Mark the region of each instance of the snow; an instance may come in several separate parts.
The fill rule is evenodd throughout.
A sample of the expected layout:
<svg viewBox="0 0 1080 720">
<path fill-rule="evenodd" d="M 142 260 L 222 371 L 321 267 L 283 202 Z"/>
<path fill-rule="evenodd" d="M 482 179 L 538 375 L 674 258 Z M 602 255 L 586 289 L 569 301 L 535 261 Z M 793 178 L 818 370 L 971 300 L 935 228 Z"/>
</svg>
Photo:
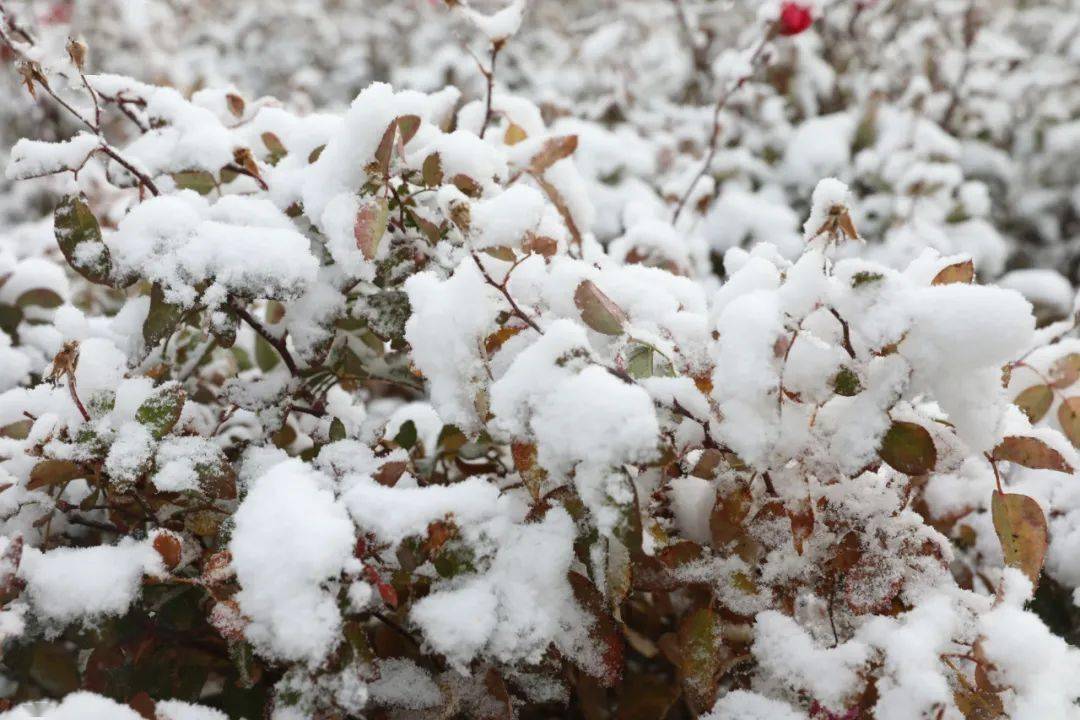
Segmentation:
<svg viewBox="0 0 1080 720">
<path fill-rule="evenodd" d="M 83 548 L 58 548 L 44 552 L 31 548 L 25 548 L 19 574 L 27 584 L 27 592 L 35 613 L 45 621 L 61 625 L 79 621 L 94 621 L 104 616 L 124 614 L 139 595 L 143 575 L 159 575 L 163 570 L 161 559 L 148 543 L 126 540 L 117 545 L 105 545 Z M 79 587 L 79 593 L 69 592 L 71 587 Z"/>
<path fill-rule="evenodd" d="M 135 207 L 105 241 L 120 273 L 141 273 L 163 285 L 166 300 L 188 306 L 194 303 L 198 294 L 194 286 L 208 279 L 224 292 L 281 299 L 299 295 L 306 285 L 314 281 L 318 264 L 310 252 L 308 240 L 296 232 L 288 218 L 267 200 L 229 195 L 213 204 L 189 191 L 174 196 L 153 198 Z"/>
<path fill-rule="evenodd" d="M 352 552 L 355 531 L 345 509 L 324 486 L 326 480 L 297 460 L 288 460 L 272 467 L 256 480 L 235 515 L 236 526 L 229 547 L 241 589 L 235 598 L 250 621 L 244 634 L 260 651 L 272 658 L 305 662 L 317 667 L 333 647 L 340 632 L 341 616 L 333 597 L 322 585 L 338 576 Z"/>
<path fill-rule="evenodd" d="M 102 142 L 97 136 L 87 132 L 81 132 L 67 140 L 57 143 L 20 139 L 12 149 L 10 161 L 6 168 L 7 177 L 12 180 L 21 180 L 69 170 L 77 171 L 82 168 L 92 153 L 102 146 Z"/>
<path fill-rule="evenodd" d="M 141 720 L 141 716 L 126 705 L 122 705 L 102 696 L 83 691 L 70 694 L 59 703 L 46 702 L 42 707 L 34 709 L 25 705 L 21 705 L 15 709 L 0 715 L 0 719 L 7 720 Z M 188 720 L 185 718 L 170 718 L 170 720 Z"/>
</svg>

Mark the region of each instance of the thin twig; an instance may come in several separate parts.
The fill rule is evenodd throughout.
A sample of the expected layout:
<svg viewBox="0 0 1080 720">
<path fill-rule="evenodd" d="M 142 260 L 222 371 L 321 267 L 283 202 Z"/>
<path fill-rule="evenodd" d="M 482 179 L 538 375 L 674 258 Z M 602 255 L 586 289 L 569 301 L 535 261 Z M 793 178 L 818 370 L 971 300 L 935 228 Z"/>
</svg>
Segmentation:
<svg viewBox="0 0 1080 720">
<path fill-rule="evenodd" d="M 727 87 L 719 96 L 714 107 L 712 124 L 707 155 L 700 169 L 681 197 L 672 218 L 673 224 L 677 221 L 696 186 L 709 170 L 716 155 L 721 126 L 720 122 L 721 112 L 732 95 L 745 84 L 755 72 L 757 64 L 763 55 L 764 50 L 770 40 L 777 34 L 777 24 L 773 23 L 764 33 L 749 60 L 750 70 L 731 83 Z"/>
<path fill-rule="evenodd" d="M 494 84 L 497 57 L 499 52 L 503 46 L 503 41 L 492 42 L 490 57 L 490 67 L 486 69 L 480 66 L 481 71 L 485 78 L 487 87 L 486 94 L 486 99 L 485 114 L 479 137 L 483 139 L 492 117 L 492 108 Z"/>
<path fill-rule="evenodd" d="M 497 283 L 490 275 L 482 263 L 475 250 L 470 249 L 470 255 L 488 284 L 498 290 L 504 297 L 510 305 L 514 314 L 531 328 L 539 333 L 543 332 L 536 322 L 523 312 L 506 288 L 507 281 L 509 278 L 509 272 L 502 283 Z"/>
<path fill-rule="evenodd" d="M 275 349 L 293 376 L 297 376 L 299 372 L 298 367 L 287 348 L 287 344 L 284 338 L 276 337 L 260 322 L 253 317 L 241 303 L 234 298 L 230 298 L 229 305 L 232 310 L 259 335 Z"/>
</svg>

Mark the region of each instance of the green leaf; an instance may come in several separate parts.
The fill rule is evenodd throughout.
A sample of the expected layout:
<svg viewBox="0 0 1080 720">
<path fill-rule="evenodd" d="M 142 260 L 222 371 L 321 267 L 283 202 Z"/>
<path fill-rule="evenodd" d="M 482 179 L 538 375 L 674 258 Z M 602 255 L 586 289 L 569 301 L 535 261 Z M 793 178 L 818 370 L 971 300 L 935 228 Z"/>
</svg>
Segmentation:
<svg viewBox="0 0 1080 720">
<path fill-rule="evenodd" d="M 879 452 L 881 459 L 896 470 L 909 475 L 921 475 L 932 471 L 937 461 L 936 449 L 930 434 L 923 426 L 912 422 L 894 421 L 884 437 Z"/>
<path fill-rule="evenodd" d="M 1067 388 L 1080 379 L 1080 353 L 1071 353 L 1058 359 L 1051 368 L 1049 374 L 1052 379 L 1051 383 L 1053 387 L 1061 389 Z"/>
<path fill-rule="evenodd" d="M 993 458 L 1018 464 L 1028 468 L 1052 470 L 1067 473 L 1074 471 L 1060 453 L 1038 438 L 1027 436 L 1008 436 L 993 450 Z"/>
<path fill-rule="evenodd" d="M 186 395 L 179 382 L 168 382 L 158 387 L 140 406 L 136 412 L 135 419 L 141 424 L 145 426 L 156 439 L 160 440 L 174 428 L 180 418 Z"/>
<path fill-rule="evenodd" d="M 1046 518 L 1039 504 L 1031 497 L 1024 495 L 994 491 L 992 499 L 992 517 L 995 530 L 1002 545 L 1005 561 L 1008 566 L 1020 568 L 1036 585 L 1042 569 L 1048 544 L 1048 535 Z"/>
<path fill-rule="evenodd" d="M 863 388 L 858 376 L 851 368 L 845 366 L 840 368 L 831 381 L 832 386 L 836 394 L 845 397 L 852 397 L 862 392 Z"/>
<path fill-rule="evenodd" d="M 627 360 L 627 371 L 633 378 L 638 379 L 649 377 L 674 377 L 674 372 L 669 362 L 652 347 L 641 343 L 631 343 L 626 352 Z"/>
<path fill-rule="evenodd" d="M 580 312 L 583 322 L 590 328 L 599 333 L 609 335 L 621 335 L 628 319 L 625 313 L 590 280 L 584 280 L 578 285 L 574 296 L 575 304 Z"/>
<path fill-rule="evenodd" d="M 343 423 L 340 419 L 335 417 L 331 423 L 329 431 L 329 439 L 331 442 L 335 442 L 346 439 L 347 435 L 346 429 Z"/>
<path fill-rule="evenodd" d="M 72 195 L 63 199 L 57 207 L 54 216 L 54 233 L 61 251 L 70 266 L 86 279 L 96 284 L 115 285 L 112 277 L 113 266 L 108 249 L 103 241 L 99 224 L 85 200 L 79 196 Z"/>
<path fill-rule="evenodd" d="M 201 195 L 207 195 L 216 189 L 217 184 L 213 176 L 210 172 L 203 170 L 190 170 L 173 173 L 171 177 L 176 184 L 179 190 L 191 190 Z"/>
<path fill-rule="evenodd" d="M 418 436 L 415 424 L 412 420 L 407 420 L 401 424 L 397 434 L 394 436 L 394 442 L 400 447 L 409 450 L 416 444 Z"/>
<path fill-rule="evenodd" d="M 256 336 L 255 343 L 255 358 L 257 366 L 264 372 L 268 372 L 274 369 L 281 361 L 280 356 L 272 345 L 261 336 Z"/>
<path fill-rule="evenodd" d="M 1013 402 L 1026 414 L 1030 422 L 1034 424 L 1041 420 L 1049 410 L 1053 401 L 1053 390 L 1049 385 L 1041 384 L 1027 388 L 1018 395 Z"/>
<path fill-rule="evenodd" d="M 151 290 L 149 311 L 143 325 L 142 332 L 144 341 L 147 348 L 155 347 L 159 342 L 173 333 L 180 321 L 183 313 L 182 306 L 165 301 L 163 289 L 159 283 L 154 283 Z"/>
<path fill-rule="evenodd" d="M 861 271 L 853 274 L 851 284 L 852 288 L 858 288 L 864 285 L 880 281 L 884 279 L 884 275 L 880 273 L 876 273 L 865 271 Z"/>
<path fill-rule="evenodd" d="M 47 288 L 34 288 L 26 291 L 21 294 L 16 301 L 17 308 L 25 308 L 35 306 L 50 309 L 58 307 L 63 303 L 63 299 L 59 294 L 52 290 Z"/>
</svg>

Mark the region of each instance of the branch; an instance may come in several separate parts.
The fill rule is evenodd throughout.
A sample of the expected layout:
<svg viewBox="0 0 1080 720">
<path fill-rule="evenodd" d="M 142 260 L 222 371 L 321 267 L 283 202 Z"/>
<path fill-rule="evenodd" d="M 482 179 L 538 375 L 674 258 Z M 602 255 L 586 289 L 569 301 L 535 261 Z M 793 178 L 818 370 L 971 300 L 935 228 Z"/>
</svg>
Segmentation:
<svg viewBox="0 0 1080 720">
<path fill-rule="evenodd" d="M 279 338 L 275 336 L 260 322 L 251 315 L 235 297 L 229 297 L 229 307 L 260 336 L 270 344 L 277 352 L 293 376 L 297 376 L 299 372 L 298 367 L 287 348 L 287 344 L 284 338 Z"/>
<path fill-rule="evenodd" d="M 511 306 L 513 314 L 523 321 L 531 328 L 542 335 L 544 333 L 541 329 L 529 316 L 524 313 L 507 290 L 506 285 L 509 278 L 509 272 L 502 283 L 495 282 L 482 263 L 475 251 L 470 248 L 469 252 L 473 260 L 482 274 L 486 282 L 500 292 Z"/>
<path fill-rule="evenodd" d="M 481 71 L 485 78 L 487 87 L 485 113 L 483 123 L 479 134 L 479 138 L 483 139 L 492 117 L 492 105 L 494 84 L 497 56 L 503 45 L 501 41 L 492 43 L 490 58 L 490 68 L 486 69 L 480 66 Z"/>
<path fill-rule="evenodd" d="M 749 61 L 750 71 L 738 78 L 732 83 L 720 94 L 714 107 L 712 126 L 709 142 L 709 149 L 701 168 L 680 199 L 672 218 L 672 225 L 676 222 L 689 199 L 695 187 L 708 171 L 716 155 L 721 126 L 720 121 L 721 112 L 732 95 L 746 83 L 752 76 L 759 62 L 768 43 L 777 34 L 777 23 L 772 23 L 761 38 Z"/>
</svg>

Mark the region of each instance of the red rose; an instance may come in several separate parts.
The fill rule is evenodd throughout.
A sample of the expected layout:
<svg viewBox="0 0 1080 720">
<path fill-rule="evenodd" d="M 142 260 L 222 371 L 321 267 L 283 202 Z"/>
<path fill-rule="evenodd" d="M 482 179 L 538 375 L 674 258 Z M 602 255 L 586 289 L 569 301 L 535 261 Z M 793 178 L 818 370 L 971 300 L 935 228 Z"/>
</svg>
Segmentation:
<svg viewBox="0 0 1080 720">
<path fill-rule="evenodd" d="M 779 33 L 787 37 L 801 33 L 811 26 L 814 20 L 811 10 L 807 5 L 794 2 L 785 2 L 782 6 L 779 19 Z"/>
</svg>

